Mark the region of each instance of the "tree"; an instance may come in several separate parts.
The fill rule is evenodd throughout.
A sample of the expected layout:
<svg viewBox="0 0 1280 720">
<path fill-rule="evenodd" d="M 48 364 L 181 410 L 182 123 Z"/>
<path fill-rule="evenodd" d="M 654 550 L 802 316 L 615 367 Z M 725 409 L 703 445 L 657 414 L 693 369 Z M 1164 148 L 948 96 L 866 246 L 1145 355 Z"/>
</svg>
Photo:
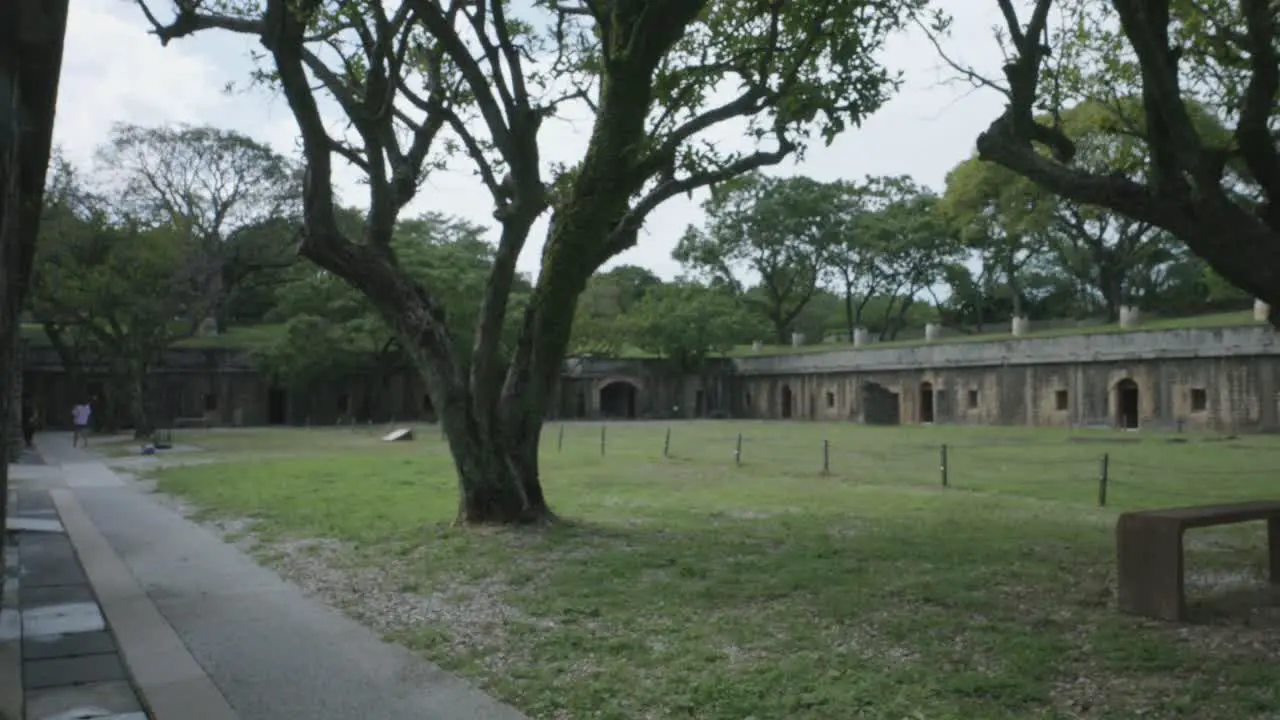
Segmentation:
<svg viewBox="0 0 1280 720">
<path fill-rule="evenodd" d="M 710 197 L 702 206 L 708 217 L 706 230 L 689 226 L 673 253 L 673 258 L 712 281 L 732 289 L 733 293 L 755 303 L 769 321 L 778 344 L 785 344 L 792 323 L 819 288 L 830 255 L 842 232 L 842 216 L 837 213 L 844 188 L 837 184 L 822 184 L 805 177 L 773 178 L 755 172 L 714 187 Z M 748 294 L 740 276 L 744 269 L 760 277 L 755 293 Z"/>
<path fill-rule="evenodd" d="M 918 294 L 941 279 L 944 265 L 955 257 L 958 250 L 937 208 L 938 200 L 932 193 L 905 176 L 871 177 L 858 186 L 848 185 L 842 188 L 841 207 L 832 209 L 833 217 L 843 218 L 839 242 L 829 261 L 834 281 L 843 293 L 847 336 L 852 342 L 855 327 L 865 327 L 864 314 L 873 300 L 884 300 L 879 328 L 881 338 L 896 335 Z"/>
<path fill-rule="evenodd" d="M 405 344 L 441 417 L 460 481 L 460 520 L 476 524 L 553 520 L 539 479 L 538 451 L 541 427 L 569 345 L 575 305 L 588 279 L 605 262 L 637 243 L 638 229 L 662 202 L 785 160 L 817 136 L 829 140 L 882 105 L 898 81 L 875 61 L 884 39 L 926 0 L 889 4 L 842 0 L 803 3 L 707 2 L 703 0 L 538 1 L 515 21 L 504 1 L 404 0 L 392 10 L 373 0 L 242 0 L 205 6 L 179 0 L 174 18 L 164 23 L 138 0 L 162 43 L 214 28 L 260 38 L 265 49 L 261 78 L 278 85 L 297 120 L 305 158 L 303 255 L 363 292 Z M 416 194 L 426 173 L 456 149 L 466 154 L 491 196 L 500 237 L 470 346 L 462 345 L 433 288 L 413 280 L 390 249 L 397 214 Z M 536 219 L 551 211 L 539 277 L 520 320 L 521 334 L 509 363 L 499 353 L 518 258 Z M 570 104 L 594 115 L 586 151 L 578 162 L 548 171 L 540 159 L 539 128 Z M 367 176 L 369 208 L 360 238 L 339 230 L 332 177 L 335 156 L 358 167 Z M 332 99 L 351 123 L 352 132 L 334 137 L 319 110 L 317 91 Z M 709 140 L 704 133 L 727 124 L 746 129 L 747 146 L 734 149 Z M 718 89 L 738 85 L 722 105 Z"/>
<path fill-rule="evenodd" d="M 687 281 L 682 281 L 660 286 L 650 291 L 625 317 L 624 324 L 629 338 L 641 349 L 670 360 L 676 370 L 683 373 L 703 371 L 707 359 L 713 355 L 727 353 L 759 330 L 759 320 L 743 308 L 732 295 L 723 290 Z"/>
<path fill-rule="evenodd" d="M 149 227 L 116 211 L 99 198 L 83 195 L 81 208 L 55 207 L 43 229 L 32 286 L 31 311 L 46 324 L 69 330 L 81 341 L 89 341 L 110 364 L 113 377 L 118 381 L 137 437 L 147 437 L 154 431 L 154 419 L 148 403 L 147 373 L 176 339 L 190 334 L 191 319 L 204 316 L 208 298 L 196 281 L 199 276 L 198 248 L 185 233 L 168 226 Z"/>
<path fill-rule="evenodd" d="M 662 285 L 662 281 L 649 270 L 637 266 L 621 265 L 607 272 L 594 275 L 588 280 L 586 288 L 579 298 L 574 321 L 573 340 L 570 348 L 574 354 L 608 357 L 618 356 L 625 348 L 627 340 L 619 320 L 640 301 L 650 289 Z"/>
<path fill-rule="evenodd" d="M 1183 0 L 1114 0 L 1104 3 L 1075 0 L 1036 0 L 1024 22 L 1011 0 L 997 0 L 1005 18 L 1006 55 L 1004 82 L 982 77 L 970 69 L 961 68 L 974 81 L 1000 90 L 1007 99 L 1006 109 L 977 139 L 978 154 L 1058 195 L 1082 204 L 1099 206 L 1162 229 L 1181 239 L 1222 277 L 1280 309 L 1280 137 L 1274 130 L 1280 115 L 1280 38 L 1274 3 L 1251 0 L 1200 3 Z M 1141 116 L 1127 128 L 1145 145 L 1147 168 L 1140 179 L 1079 167 L 1077 145 L 1052 118 L 1064 108 L 1086 100 L 1110 101 L 1140 96 Z M 1217 138 L 1197 126 L 1197 107 L 1204 107 L 1226 124 L 1230 134 Z M 1280 327 L 1280 310 L 1273 310 L 1271 323 Z M 1051 10 L 1057 4 L 1059 22 L 1051 22 Z"/>
<path fill-rule="evenodd" d="M 1009 291 L 1014 316 L 1024 316 L 1022 288 L 1020 276 L 1028 262 L 1046 249 L 1053 202 L 1033 184 L 999 166 L 974 157 L 958 164 L 946 177 L 946 189 L 940 209 L 961 240 L 978 258 L 981 269 L 978 282 L 984 293 L 991 294 L 995 283 L 1002 283 Z"/>
<path fill-rule="evenodd" d="M 146 127 L 125 124 L 113 127 L 109 141 L 98 153 L 102 174 L 127 210 L 140 221 L 152 225 L 166 224 L 190 236 L 202 251 L 206 267 L 201 282 L 214 301 L 211 305 L 219 330 L 225 329 L 241 290 L 253 291 L 251 281 L 265 277 L 280 281 L 278 270 L 293 262 L 297 219 L 300 209 L 298 173 L 292 164 L 265 145 L 234 131 L 205 126 Z"/>
<path fill-rule="evenodd" d="M 364 370 L 384 379 L 383 393 L 393 368 L 408 359 L 397 333 L 384 321 L 368 298 L 332 273 L 308 263 L 300 263 L 293 268 L 294 277 L 276 291 L 276 304 L 267 319 L 281 321 L 285 330 L 277 342 L 259 352 L 258 362 L 266 369 L 293 384 L 306 385 Z M 493 261 L 493 248 L 483 239 L 483 228 L 465 221 L 433 212 L 399 222 L 392 245 L 402 266 L 416 280 L 436 288 L 446 313 L 457 316 L 472 316 L 483 298 L 485 280 Z M 517 277 L 514 302 L 522 302 L 528 291 L 528 283 Z M 509 352 L 514 338 L 515 324 L 509 321 L 504 349 Z M 360 222 L 358 211 L 343 211 L 343 221 L 348 224 Z M 377 397 L 364 398 L 367 407 L 377 406 Z"/>
</svg>

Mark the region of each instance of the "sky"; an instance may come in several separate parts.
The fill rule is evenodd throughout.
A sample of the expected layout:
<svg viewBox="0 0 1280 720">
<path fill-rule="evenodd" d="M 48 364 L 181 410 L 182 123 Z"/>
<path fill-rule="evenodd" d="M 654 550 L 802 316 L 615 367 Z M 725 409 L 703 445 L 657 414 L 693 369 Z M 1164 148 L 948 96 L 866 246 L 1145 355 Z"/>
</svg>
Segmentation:
<svg viewBox="0 0 1280 720">
<path fill-rule="evenodd" d="M 88 167 L 115 122 L 154 125 L 169 123 L 207 124 L 237 130 L 292 156 L 296 151 L 297 127 L 284 100 L 264 90 L 243 90 L 253 65 L 249 52 L 257 46 L 252 40 L 214 31 L 160 46 L 133 0 L 71 0 L 54 141 L 75 164 Z M 941 192 L 947 171 L 972 154 L 976 137 L 1002 110 L 1002 97 L 991 91 L 977 91 L 957 81 L 919 30 L 893 37 L 881 56 L 886 67 L 905 72 L 903 89 L 878 112 L 825 148 L 820 142 L 810 148 L 803 162 L 786 164 L 769 171 L 780 175 L 803 174 L 821 181 L 904 174 Z M 701 223 L 700 197 L 674 197 L 649 217 L 637 246 L 611 261 L 605 268 L 625 263 L 643 266 L 670 280 L 681 272 L 670 254 L 687 225 Z M 990 28 L 1000 19 L 994 1 L 939 0 L 955 21 L 945 46 L 949 55 L 979 69 L 998 71 L 1000 56 Z M 492 226 L 489 194 L 464 166 L 431 175 L 405 213 L 439 210 Z M 589 126 L 583 123 L 546 123 L 541 147 L 546 161 L 580 158 Z M 367 206 L 357 172 L 346 167 L 335 175 L 335 184 L 345 202 Z M 519 269 L 536 276 L 545 226 L 544 217 L 520 257 Z M 168 12 L 167 0 L 150 0 L 157 14 Z"/>
</svg>

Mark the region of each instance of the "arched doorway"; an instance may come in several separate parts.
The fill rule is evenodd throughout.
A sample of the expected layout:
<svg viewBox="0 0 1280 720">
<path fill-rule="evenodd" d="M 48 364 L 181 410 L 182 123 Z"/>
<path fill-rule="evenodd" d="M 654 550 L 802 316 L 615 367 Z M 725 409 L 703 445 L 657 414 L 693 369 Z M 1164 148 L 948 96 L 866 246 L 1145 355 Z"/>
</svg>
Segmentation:
<svg viewBox="0 0 1280 720">
<path fill-rule="evenodd" d="M 783 385 L 781 389 L 781 418 L 788 419 L 792 417 L 793 403 L 793 397 L 791 389 L 788 385 Z"/>
<path fill-rule="evenodd" d="M 599 407 L 602 416 L 616 418 L 634 418 L 636 414 L 637 387 L 628 381 L 612 381 L 602 387 L 599 392 Z"/>
<path fill-rule="evenodd" d="M 933 387 L 931 383 L 926 381 L 920 384 L 919 395 L 919 423 L 933 423 L 935 420 L 935 408 L 934 403 L 935 399 Z"/>
<path fill-rule="evenodd" d="M 282 425 L 286 423 L 288 418 L 287 405 L 287 393 L 283 388 L 273 387 L 268 390 L 267 416 L 268 424 L 273 425 Z"/>
<path fill-rule="evenodd" d="M 1114 394 L 1116 421 L 1117 426 L 1123 429 L 1135 429 L 1139 427 L 1140 400 L 1139 387 L 1133 379 L 1125 378 L 1116 383 Z"/>
<path fill-rule="evenodd" d="M 899 395 L 878 383 L 870 382 L 864 382 L 861 388 L 860 404 L 862 421 L 867 424 L 882 425 L 898 425 L 900 421 L 900 408 Z"/>
</svg>

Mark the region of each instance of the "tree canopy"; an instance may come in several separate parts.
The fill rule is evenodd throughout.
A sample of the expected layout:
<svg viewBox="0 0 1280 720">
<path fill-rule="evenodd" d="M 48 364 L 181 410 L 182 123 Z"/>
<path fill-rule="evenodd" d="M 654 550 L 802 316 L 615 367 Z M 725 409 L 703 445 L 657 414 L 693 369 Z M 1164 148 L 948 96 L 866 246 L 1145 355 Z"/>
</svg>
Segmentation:
<svg viewBox="0 0 1280 720">
<path fill-rule="evenodd" d="M 1036 0 L 1022 13 L 1012 0 L 997 0 L 1005 22 L 1000 36 L 1007 56 L 1004 78 L 991 78 L 953 62 L 967 79 L 1005 94 L 1006 110 L 976 139 L 979 156 L 1027 179 L 1055 195 L 1082 205 L 1099 207 L 1174 235 L 1230 282 L 1280 309 L 1280 137 L 1274 130 L 1280 115 L 1280 37 L 1274 3 L 1245 0 L 1202 3 L 1177 0 Z M 1059 119 L 1063 111 L 1084 103 L 1112 109 L 1111 126 L 1133 139 L 1141 150 L 1142 172 L 1138 175 L 1090 166 L 1088 148 L 1070 136 Z M 1273 324 L 1280 324 L 1280 310 L 1273 310 Z"/>
<path fill-rule="evenodd" d="M 734 0 L 624 0 L 535 3 L 517 16 L 506 1 L 405 0 L 392 10 L 373 0 L 235 0 L 208 6 L 178 1 L 164 20 L 145 0 L 138 2 L 162 43 L 213 29 L 257 37 L 264 47 L 259 79 L 280 88 L 299 126 L 305 165 L 301 253 L 364 294 L 401 339 L 439 409 L 460 479 L 460 518 L 477 523 L 552 519 L 538 476 L 537 444 L 550 396 L 567 350 L 578 297 L 599 266 L 633 245 L 647 216 L 664 201 L 780 162 L 817 140 L 828 141 L 881 106 L 897 87 L 896 75 L 877 61 L 878 50 L 925 0 L 888 4 L 854 0 L 764 4 Z M 427 173 L 458 155 L 465 156 L 491 195 L 500 239 L 474 322 L 451 321 L 435 288 L 412 277 L 391 246 L 399 212 L 417 193 Z M 509 359 L 499 352 L 511 304 L 516 262 L 537 217 L 552 213 L 540 271 L 520 320 L 520 336 Z M 578 161 L 550 168 L 542 159 L 540 128 L 570 107 L 593 116 L 587 150 Z M 359 235 L 342 231 L 332 184 L 335 159 L 351 163 L 368 179 L 368 211 Z M 353 132 L 335 136 L 318 109 L 321 94 L 335 101 Z M 708 133 L 728 127 L 745 134 L 746 144 L 718 142 Z M 474 341 L 464 346 L 458 333 L 474 326 Z"/>
</svg>

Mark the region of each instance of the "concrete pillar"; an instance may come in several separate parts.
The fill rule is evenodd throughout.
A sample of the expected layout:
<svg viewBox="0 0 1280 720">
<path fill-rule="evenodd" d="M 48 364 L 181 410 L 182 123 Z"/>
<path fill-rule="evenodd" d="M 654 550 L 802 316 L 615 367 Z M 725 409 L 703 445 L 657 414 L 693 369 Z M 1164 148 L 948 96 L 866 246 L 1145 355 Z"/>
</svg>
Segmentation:
<svg viewBox="0 0 1280 720">
<path fill-rule="evenodd" d="M 931 342 L 938 340 L 940 336 L 940 332 L 941 328 L 939 324 L 935 323 L 927 323 L 925 327 L 925 340 Z"/>
<path fill-rule="evenodd" d="M 752 341 L 752 351 L 756 353 L 762 352 L 764 346 L 762 341 L 758 340 Z"/>
<path fill-rule="evenodd" d="M 1261 300 L 1255 300 L 1253 308 L 1253 317 L 1256 322 L 1265 322 L 1269 321 L 1270 308 L 1269 304 Z"/>
<path fill-rule="evenodd" d="M 1022 336 L 1027 334 L 1030 329 L 1030 322 L 1028 318 L 1016 316 L 1012 318 L 1011 325 L 1011 331 L 1014 336 Z"/>
<path fill-rule="evenodd" d="M 1119 320 L 1121 328 L 1128 329 L 1137 328 L 1141 321 L 1141 314 L 1139 308 L 1135 306 L 1122 305 L 1119 310 L 1120 314 Z"/>
<path fill-rule="evenodd" d="M 799 347 L 805 344 L 805 334 L 798 332 L 793 332 L 791 336 L 791 345 L 794 347 Z"/>
<path fill-rule="evenodd" d="M 868 344 L 869 339 L 869 335 L 866 328 L 858 327 L 854 329 L 853 342 L 854 347 L 862 347 Z"/>
</svg>

